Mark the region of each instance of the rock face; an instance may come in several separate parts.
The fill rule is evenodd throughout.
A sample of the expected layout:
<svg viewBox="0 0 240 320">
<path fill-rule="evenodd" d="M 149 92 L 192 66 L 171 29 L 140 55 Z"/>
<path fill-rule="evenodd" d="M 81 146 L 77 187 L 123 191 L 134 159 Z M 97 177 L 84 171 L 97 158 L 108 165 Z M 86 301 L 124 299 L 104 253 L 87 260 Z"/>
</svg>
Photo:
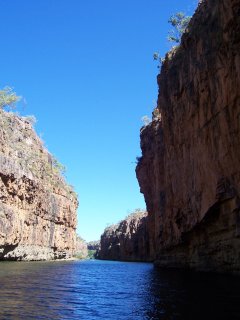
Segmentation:
<svg viewBox="0 0 240 320">
<path fill-rule="evenodd" d="M 130 215 L 119 223 L 106 228 L 104 232 L 101 237 L 100 244 L 100 249 L 97 255 L 97 259 L 110 260 L 135 261 L 152 261 L 149 250 L 148 233 L 148 228 L 147 224 L 148 220 L 146 212 L 137 212 Z"/>
<path fill-rule="evenodd" d="M 19 117 L 14 114 L 0 110 L 0 260 L 46 260 L 71 257 L 75 253 L 76 237 L 76 209 L 78 204 L 76 196 L 69 186 L 67 185 L 59 172 L 60 165 L 44 147 L 42 142 L 33 129 L 29 118 Z"/>
<path fill-rule="evenodd" d="M 100 246 L 100 241 L 98 240 L 96 241 L 91 241 L 87 243 L 88 250 L 97 251 L 99 250 Z"/>
<path fill-rule="evenodd" d="M 150 222 L 151 244 L 158 265 L 170 267 L 188 267 L 201 270 L 236 273 L 240 273 L 240 127 L 240 0 L 207 0 L 201 2 L 179 47 L 168 54 L 158 77 L 159 92 L 157 109 L 160 117 L 141 130 L 141 140 L 142 156 L 136 169 L 137 176 L 141 190 L 145 197 Z"/>
<path fill-rule="evenodd" d="M 100 248 L 100 240 L 96 240 L 98 241 L 91 241 L 87 243 L 88 251 L 88 258 L 91 259 L 95 259 L 99 256 L 98 255 Z"/>
<path fill-rule="evenodd" d="M 86 259 L 88 256 L 88 246 L 85 240 L 84 241 L 81 237 L 77 236 L 76 245 L 76 251 L 75 256 L 80 259 Z"/>
</svg>

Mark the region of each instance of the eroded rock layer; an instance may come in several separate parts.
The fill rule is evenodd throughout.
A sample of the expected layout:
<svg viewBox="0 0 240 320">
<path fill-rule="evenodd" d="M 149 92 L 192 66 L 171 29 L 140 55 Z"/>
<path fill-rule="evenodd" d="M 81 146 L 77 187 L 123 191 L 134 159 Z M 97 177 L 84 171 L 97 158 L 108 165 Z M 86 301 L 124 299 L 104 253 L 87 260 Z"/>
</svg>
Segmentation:
<svg viewBox="0 0 240 320">
<path fill-rule="evenodd" d="M 146 212 L 135 212 L 119 223 L 118 224 L 107 227 L 101 237 L 100 244 L 100 249 L 97 254 L 97 258 L 107 260 L 137 261 L 151 261 L 152 259 L 149 249 L 149 244 L 148 237 L 149 239 L 148 228 L 148 218 Z"/>
<path fill-rule="evenodd" d="M 168 54 L 158 77 L 159 92 L 157 109 L 159 116 L 141 131 L 141 140 L 142 156 L 136 170 L 141 190 L 145 197 L 151 223 L 152 246 L 157 264 L 170 267 L 189 267 L 201 270 L 240 273 L 240 127 L 240 0 L 206 0 L 201 2 L 189 26 L 187 33 L 183 36 L 181 45 Z"/>
<path fill-rule="evenodd" d="M 66 184 L 60 173 L 60 165 L 44 147 L 42 142 L 33 129 L 29 118 L 19 117 L 12 113 L 8 113 L 0 110 L 0 259 L 13 260 L 46 260 L 71 257 L 75 253 L 76 235 L 76 209 L 78 204 L 76 196 L 69 186 Z"/>
</svg>

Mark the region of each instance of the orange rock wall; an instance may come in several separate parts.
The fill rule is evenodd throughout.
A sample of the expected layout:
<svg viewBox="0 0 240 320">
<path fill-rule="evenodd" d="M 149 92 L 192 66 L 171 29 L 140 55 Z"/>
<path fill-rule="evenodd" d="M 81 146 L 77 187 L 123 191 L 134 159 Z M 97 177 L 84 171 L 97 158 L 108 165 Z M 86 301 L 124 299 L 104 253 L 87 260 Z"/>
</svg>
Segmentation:
<svg viewBox="0 0 240 320">
<path fill-rule="evenodd" d="M 185 267 L 222 272 L 239 273 L 240 269 L 240 125 L 240 0 L 205 0 L 200 3 L 187 31 L 183 36 L 181 45 L 168 54 L 158 77 L 159 92 L 158 99 L 158 108 L 162 119 L 156 120 L 141 130 L 141 140 L 142 156 L 136 170 L 141 190 L 145 197 L 151 223 L 150 231 L 152 238 L 151 242 L 157 264 L 170 267 Z"/>
<path fill-rule="evenodd" d="M 128 217 L 117 224 L 106 228 L 104 232 L 101 237 L 100 244 L 100 249 L 97 254 L 97 259 L 110 260 L 137 261 L 150 261 L 153 259 L 150 255 L 149 245 L 148 236 L 149 238 L 148 229 L 148 218 L 146 212 L 137 212 L 139 213 L 132 214 Z"/>
<path fill-rule="evenodd" d="M 0 260 L 47 260 L 72 257 L 75 252 L 76 238 L 76 211 L 78 203 L 76 196 L 69 186 L 64 181 L 54 163 L 53 157 L 50 155 L 26 118 L 22 118 L 10 113 L 5 112 L 1 110 L 0 113 Z"/>
</svg>

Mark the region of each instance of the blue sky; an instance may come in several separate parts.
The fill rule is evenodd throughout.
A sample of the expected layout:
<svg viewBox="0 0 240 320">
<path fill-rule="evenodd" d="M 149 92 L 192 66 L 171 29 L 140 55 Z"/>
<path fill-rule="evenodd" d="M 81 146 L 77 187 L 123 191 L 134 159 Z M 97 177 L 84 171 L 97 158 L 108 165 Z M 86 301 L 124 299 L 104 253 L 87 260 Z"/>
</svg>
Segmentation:
<svg viewBox="0 0 240 320">
<path fill-rule="evenodd" d="M 84 1 L 80 0 L 0 0 L 1 7 L 0 14 L 1 35 L 0 88 L 8 85 L 14 87 L 15 91 L 26 99 L 26 105 L 20 104 L 18 109 L 22 115 L 34 114 L 37 119 L 36 130 L 43 138 L 47 147 L 67 168 L 67 181 L 74 186 L 79 196 L 78 223 L 78 233 L 88 241 L 98 239 L 107 224 L 118 222 L 136 208 L 146 208 L 135 175 L 135 157 L 141 155 L 139 136 L 139 130 L 142 125 L 141 117 L 145 115 L 150 116 L 157 97 L 156 77 L 158 72 L 157 65 L 153 60 L 153 53 L 158 50 L 162 56 L 171 47 L 165 38 L 170 27 L 167 22 L 170 15 L 182 10 L 191 15 L 196 6 L 197 0 L 171 0 L 167 1 L 157 0 L 101 0 Z"/>
</svg>

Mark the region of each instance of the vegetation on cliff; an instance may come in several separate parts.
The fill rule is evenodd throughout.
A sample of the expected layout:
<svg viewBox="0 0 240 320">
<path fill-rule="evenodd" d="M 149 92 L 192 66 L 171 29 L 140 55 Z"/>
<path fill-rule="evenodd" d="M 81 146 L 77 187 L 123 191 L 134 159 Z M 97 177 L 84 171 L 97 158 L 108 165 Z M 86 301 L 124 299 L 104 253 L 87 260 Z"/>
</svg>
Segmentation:
<svg viewBox="0 0 240 320">
<path fill-rule="evenodd" d="M 6 87 L 0 90 L 0 109 L 6 108 L 13 109 L 16 107 L 16 103 L 20 101 L 21 99 L 21 97 L 16 95 L 16 93 L 12 90 L 14 89 L 10 87 Z"/>
<path fill-rule="evenodd" d="M 6 111 L 2 109 L 16 109 L 17 102 L 19 102 L 21 98 L 10 87 L 6 87 L 0 91 L 0 121 L 2 129 L 7 133 L 4 137 L 4 144 L 8 144 L 10 145 L 14 143 L 14 148 L 17 156 L 16 160 L 21 167 L 27 169 L 35 176 L 42 180 L 47 180 L 53 191 L 57 187 L 63 188 L 70 194 L 76 196 L 72 186 L 68 185 L 65 180 L 64 175 L 66 167 L 59 162 L 54 155 L 49 152 L 44 145 L 43 141 L 35 134 L 33 126 L 37 119 L 33 116 L 20 116 L 18 113 Z M 37 149 L 31 147 L 35 143 L 39 144 Z"/>
<path fill-rule="evenodd" d="M 183 35 L 187 30 L 187 28 L 191 19 L 191 16 L 187 16 L 184 12 L 177 12 L 177 13 L 171 16 L 168 21 L 169 22 L 173 29 L 171 29 L 168 33 L 168 34 L 167 38 L 169 42 L 175 44 L 175 46 L 172 47 L 170 51 L 176 51 L 177 47 L 176 45 L 179 45 L 181 41 L 181 39 Z M 153 57 L 153 59 L 159 62 L 158 68 L 160 68 L 160 67 L 165 60 L 166 59 L 160 56 L 159 52 L 154 52 Z M 167 55 L 169 54 L 168 52 Z"/>
</svg>

